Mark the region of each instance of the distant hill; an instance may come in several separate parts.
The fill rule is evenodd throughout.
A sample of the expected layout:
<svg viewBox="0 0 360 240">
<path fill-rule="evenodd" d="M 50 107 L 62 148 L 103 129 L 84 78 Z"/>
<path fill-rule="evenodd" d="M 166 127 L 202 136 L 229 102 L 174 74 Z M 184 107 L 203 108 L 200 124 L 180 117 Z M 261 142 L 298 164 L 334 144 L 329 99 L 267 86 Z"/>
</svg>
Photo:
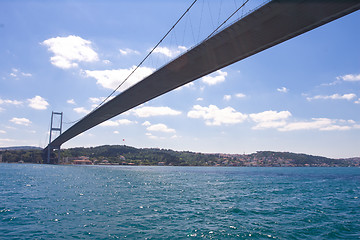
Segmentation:
<svg viewBox="0 0 360 240">
<path fill-rule="evenodd" d="M 176 151 L 168 149 L 150 148 L 138 148 L 122 145 L 106 145 L 94 147 L 61 149 L 61 163 L 65 164 L 69 164 L 83 156 L 94 164 L 134 165 L 142 165 L 181 166 L 232 166 L 255 167 L 360 167 L 360 157 L 341 159 L 335 159 L 304 154 L 285 152 L 261 151 L 250 154 L 227 154 L 217 153 L 209 154 L 186 151 Z M 14 147 L 0 148 L 0 154 L 3 162 L 14 162 L 39 163 L 43 162 L 41 155 L 42 153 L 41 148 L 28 146 L 23 146 L 19 147 Z M 52 158 L 57 159 L 52 152 Z"/>
<path fill-rule="evenodd" d="M 13 147 L 0 147 L 0 151 L 11 150 L 40 150 L 43 148 L 31 146 L 15 146 Z"/>
</svg>

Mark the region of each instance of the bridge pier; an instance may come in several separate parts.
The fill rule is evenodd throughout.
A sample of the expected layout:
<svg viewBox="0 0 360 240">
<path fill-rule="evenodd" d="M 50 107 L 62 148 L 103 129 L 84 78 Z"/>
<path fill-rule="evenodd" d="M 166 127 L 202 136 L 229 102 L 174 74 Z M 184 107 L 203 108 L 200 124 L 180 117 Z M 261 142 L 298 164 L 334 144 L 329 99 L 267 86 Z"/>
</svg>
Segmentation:
<svg viewBox="0 0 360 240">
<path fill-rule="evenodd" d="M 61 153 L 60 149 L 60 145 L 55 147 L 51 145 L 52 139 L 52 132 L 54 131 L 58 131 L 60 136 L 62 132 L 62 125 L 63 113 L 61 112 L 53 112 L 52 110 L 51 120 L 51 124 L 49 138 L 49 144 L 45 149 L 44 154 L 46 157 L 44 155 L 43 159 L 44 161 L 45 159 L 47 164 L 51 164 L 60 163 L 60 153 Z M 51 161 L 51 154 L 55 149 L 58 150 L 57 163 L 54 159 L 54 161 Z M 55 127 L 53 126 L 54 122 L 54 116 L 56 116 L 56 115 L 60 116 L 60 121 L 59 126 Z"/>
</svg>

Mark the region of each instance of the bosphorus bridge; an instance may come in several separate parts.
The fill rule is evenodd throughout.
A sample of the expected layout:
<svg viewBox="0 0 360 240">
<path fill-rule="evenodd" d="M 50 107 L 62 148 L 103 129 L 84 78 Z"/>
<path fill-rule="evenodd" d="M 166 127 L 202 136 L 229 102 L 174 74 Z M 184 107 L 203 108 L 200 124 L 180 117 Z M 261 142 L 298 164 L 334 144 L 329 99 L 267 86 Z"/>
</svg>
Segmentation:
<svg viewBox="0 0 360 240">
<path fill-rule="evenodd" d="M 150 75 L 94 110 L 73 125 L 51 142 L 44 150 L 44 156 L 48 156 L 48 164 L 50 153 L 55 149 L 59 149 L 62 144 L 82 133 L 99 124 L 131 109 L 152 99 L 222 68 L 260 52 L 271 47 L 309 31 L 358 10 L 360 6 L 360 0 L 274 0 L 265 4 L 199 44 L 162 67 Z"/>
</svg>

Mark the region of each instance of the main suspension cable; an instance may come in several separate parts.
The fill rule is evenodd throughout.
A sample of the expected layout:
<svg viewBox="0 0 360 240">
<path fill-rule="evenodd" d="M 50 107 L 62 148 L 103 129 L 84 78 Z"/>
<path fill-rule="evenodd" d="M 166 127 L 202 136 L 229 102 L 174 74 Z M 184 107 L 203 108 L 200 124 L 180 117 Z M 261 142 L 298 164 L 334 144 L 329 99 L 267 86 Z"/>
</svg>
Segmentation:
<svg viewBox="0 0 360 240">
<path fill-rule="evenodd" d="M 114 90 L 96 107 L 92 110 L 89 114 L 95 111 L 96 110 L 103 104 L 120 88 L 134 73 L 146 60 L 161 43 L 169 34 L 181 20 L 186 14 L 193 6 L 197 1 L 198 0 L 194 0 L 190 6 L 187 9 L 176 22 L 161 39 L 152 49 L 145 57 L 133 70 Z M 67 122 L 64 124 L 70 124 L 75 123 L 81 120 L 82 118 L 72 122 Z M 86 117 L 88 115 L 87 113 Z M 83 119 L 85 117 L 84 115 Z"/>
</svg>

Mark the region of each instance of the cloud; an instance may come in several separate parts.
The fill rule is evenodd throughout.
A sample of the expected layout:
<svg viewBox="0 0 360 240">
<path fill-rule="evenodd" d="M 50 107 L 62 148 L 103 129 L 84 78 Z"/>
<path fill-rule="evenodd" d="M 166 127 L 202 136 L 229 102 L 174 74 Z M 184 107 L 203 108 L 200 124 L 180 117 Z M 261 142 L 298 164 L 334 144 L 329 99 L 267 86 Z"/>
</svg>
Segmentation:
<svg viewBox="0 0 360 240">
<path fill-rule="evenodd" d="M 155 124 L 148 127 L 147 128 L 148 132 L 149 131 L 164 132 L 167 133 L 174 133 L 176 132 L 175 129 L 168 128 L 165 124 L 161 124 L 161 123 L 159 124 Z"/>
<path fill-rule="evenodd" d="M 224 95 L 223 99 L 226 101 L 232 100 L 231 99 L 231 95 Z"/>
<path fill-rule="evenodd" d="M 127 55 L 134 54 L 138 55 L 141 53 L 139 52 L 138 51 L 127 48 L 125 49 L 119 49 L 121 55 Z"/>
<path fill-rule="evenodd" d="M 61 37 L 51 38 L 46 40 L 41 43 L 46 46 L 47 46 L 49 51 L 50 51 L 55 55 L 51 59 L 51 63 L 57 67 L 64 69 L 75 68 L 73 67 L 78 67 L 78 63 L 83 62 L 93 62 L 98 61 L 98 54 L 92 49 L 91 45 L 91 41 L 82 38 L 78 36 L 71 35 L 66 37 Z"/>
<path fill-rule="evenodd" d="M 128 69 L 106 70 L 95 70 L 93 71 L 89 70 L 85 70 L 86 77 L 91 77 L 96 79 L 98 84 L 105 88 L 114 90 L 125 80 L 136 67 L 136 65 Z M 129 87 L 135 84 L 151 74 L 155 71 L 155 69 L 146 67 L 139 67 L 126 82 L 124 82 L 122 86 L 117 91 L 123 91 Z"/>
<path fill-rule="evenodd" d="M 50 104 L 45 100 L 45 99 L 40 96 L 35 96 L 34 98 L 28 99 L 26 100 L 29 102 L 29 106 L 34 109 L 39 110 L 46 110 L 48 105 Z"/>
<path fill-rule="evenodd" d="M 284 93 L 287 93 L 289 90 L 285 87 L 280 87 L 282 88 L 277 88 L 277 91 Z"/>
<path fill-rule="evenodd" d="M 285 131 L 306 130 L 319 130 L 323 131 L 340 130 L 347 130 L 351 129 L 351 126 L 347 125 L 343 125 L 345 121 L 345 123 L 349 123 L 348 121 L 332 120 L 333 119 L 323 118 L 313 118 L 312 121 L 306 121 L 290 123 L 278 129 L 280 131 Z"/>
<path fill-rule="evenodd" d="M 200 97 L 195 100 L 197 101 L 203 101 L 204 99 Z"/>
<path fill-rule="evenodd" d="M 252 129 L 257 130 L 261 129 L 274 128 L 282 127 L 282 126 L 286 125 L 286 121 L 285 120 L 289 118 L 292 114 L 288 111 L 280 111 L 280 112 L 269 110 L 271 111 L 266 111 L 258 113 L 250 114 L 249 116 L 251 120 L 257 123 Z"/>
<path fill-rule="evenodd" d="M 115 131 L 112 133 L 116 134 L 119 134 L 119 131 Z"/>
<path fill-rule="evenodd" d="M 224 72 L 220 70 L 217 70 L 216 72 L 209 75 L 205 76 L 201 78 L 202 82 L 203 82 L 209 85 L 214 85 L 222 82 L 225 81 L 225 77 L 227 76 L 227 72 Z"/>
<path fill-rule="evenodd" d="M 328 95 L 330 96 L 323 95 L 319 95 L 312 97 L 307 97 L 308 102 L 309 101 L 321 99 L 328 100 L 328 99 L 335 100 L 353 100 L 351 99 L 356 98 L 356 94 L 352 93 L 348 93 L 350 94 L 339 95 L 339 94 Z"/>
<path fill-rule="evenodd" d="M 17 118 L 15 117 L 13 118 L 9 121 L 15 123 L 13 124 L 28 126 L 32 123 L 29 119 L 25 118 Z"/>
<path fill-rule="evenodd" d="M 225 124 L 227 125 L 232 124 L 240 123 L 247 119 L 248 115 L 238 112 L 236 112 L 232 107 L 228 107 L 221 109 L 214 105 L 209 105 L 209 107 L 203 107 L 199 105 L 194 105 L 192 110 L 188 112 L 187 116 L 190 118 L 201 118 L 205 120 L 205 124 L 209 126 L 219 126 Z"/>
<path fill-rule="evenodd" d="M 85 109 L 84 107 L 80 107 L 72 109 L 77 113 L 86 114 L 90 113 L 90 110 Z"/>
<path fill-rule="evenodd" d="M 119 120 L 114 121 L 112 120 L 108 120 L 100 124 L 100 126 L 107 127 L 113 127 L 123 125 L 129 125 L 135 123 L 136 123 L 136 122 L 128 120 L 129 119 L 121 119 Z"/>
<path fill-rule="evenodd" d="M 292 114 L 288 111 L 283 111 L 279 112 L 270 110 L 269 111 L 259 112 L 261 113 L 251 114 L 249 115 L 252 121 L 253 120 L 255 122 L 268 122 L 282 120 L 289 118 L 291 115 Z"/>
<path fill-rule="evenodd" d="M 178 46 L 177 48 L 159 47 L 156 48 L 153 52 L 153 53 L 157 54 L 161 54 L 166 56 L 170 58 L 172 58 L 180 54 L 181 53 L 185 52 L 188 49 L 184 46 Z"/>
<path fill-rule="evenodd" d="M 30 73 L 26 73 L 22 72 L 19 70 L 15 68 L 12 68 L 12 72 L 9 75 L 14 78 L 18 79 L 19 76 L 27 77 L 31 77 L 33 75 Z"/>
<path fill-rule="evenodd" d="M 238 98 L 245 98 L 246 96 L 246 95 L 242 93 L 239 93 L 235 94 L 235 97 Z"/>
<path fill-rule="evenodd" d="M 360 98 L 353 103 L 357 104 L 360 104 Z"/>
<path fill-rule="evenodd" d="M 245 98 L 246 96 L 246 95 L 242 93 L 238 93 L 236 94 L 232 95 L 234 96 L 230 95 L 224 95 L 223 99 L 226 101 L 230 101 L 231 100 L 233 96 L 237 98 Z"/>
<path fill-rule="evenodd" d="M 0 130 L 1 135 L 2 134 L 6 134 L 6 131 L 2 130 Z"/>
<path fill-rule="evenodd" d="M 286 121 L 282 120 L 283 121 L 266 121 L 257 123 L 253 128 L 252 126 L 252 129 L 257 130 L 272 128 L 277 128 L 285 126 L 287 124 Z"/>
<path fill-rule="evenodd" d="M 0 107 L 0 112 L 4 111 L 4 108 Z"/>
<path fill-rule="evenodd" d="M 132 112 L 133 114 L 139 117 L 143 117 L 162 116 L 173 116 L 180 115 L 181 113 L 180 111 L 174 110 L 168 107 L 142 107 L 132 110 Z"/>
<path fill-rule="evenodd" d="M 338 79 L 339 80 L 336 80 L 330 83 L 324 83 L 319 86 L 333 86 L 338 84 L 342 82 Z"/>
<path fill-rule="evenodd" d="M 95 97 L 90 97 L 89 100 L 90 102 L 96 104 L 96 106 L 101 103 L 107 98 L 105 97 L 97 97 L 99 98 Z M 116 97 L 114 96 L 109 97 L 106 101 L 107 102 L 113 99 L 114 98 Z"/>
<path fill-rule="evenodd" d="M 160 139 L 165 139 L 165 137 L 161 137 L 152 135 L 152 133 L 146 133 L 145 135 L 149 137 L 151 139 L 157 140 Z"/>
<path fill-rule="evenodd" d="M 146 122 L 142 123 L 142 126 L 150 126 L 152 124 L 148 121 L 144 121 Z"/>
<path fill-rule="evenodd" d="M 74 100 L 75 99 L 71 99 L 67 100 L 67 103 L 70 104 L 75 105 L 76 104 Z"/>
<path fill-rule="evenodd" d="M 22 101 L 14 100 L 4 99 L 4 100 L 0 98 L 0 104 L 7 104 L 16 105 L 20 105 L 24 103 Z"/>
<path fill-rule="evenodd" d="M 338 80 L 349 81 L 351 82 L 360 81 L 360 74 L 348 74 L 346 75 L 337 77 Z"/>
<path fill-rule="evenodd" d="M 175 91 L 177 91 L 181 90 L 185 88 L 192 88 L 196 85 L 192 82 L 190 82 L 186 84 L 175 89 Z"/>
</svg>

